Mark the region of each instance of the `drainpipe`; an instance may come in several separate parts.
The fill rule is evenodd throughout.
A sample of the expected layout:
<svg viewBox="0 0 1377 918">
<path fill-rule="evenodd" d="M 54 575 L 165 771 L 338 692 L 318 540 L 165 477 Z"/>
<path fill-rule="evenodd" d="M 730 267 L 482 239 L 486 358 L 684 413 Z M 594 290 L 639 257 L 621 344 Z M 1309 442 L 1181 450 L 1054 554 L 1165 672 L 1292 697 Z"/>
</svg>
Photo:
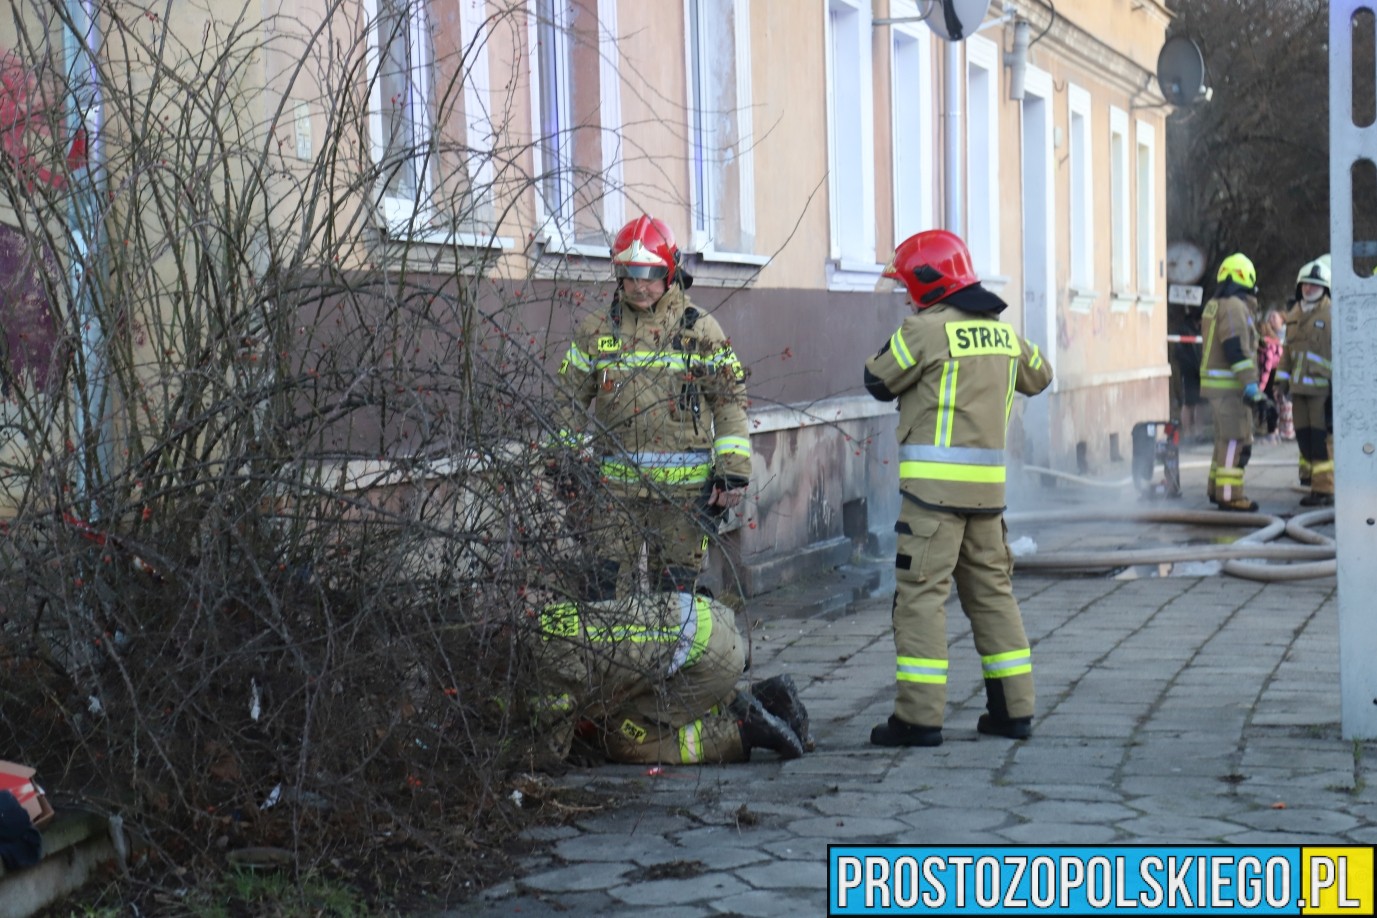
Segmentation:
<svg viewBox="0 0 1377 918">
<path fill-rule="evenodd" d="M 949 41 L 945 43 L 944 72 L 945 109 L 944 114 L 945 164 L 944 175 L 945 229 L 959 236 L 963 235 L 963 213 L 961 197 L 962 182 L 961 106 L 962 60 L 960 42 Z"/>
<path fill-rule="evenodd" d="M 101 272 L 102 240 L 100 187 L 103 179 L 102 102 L 97 64 L 100 41 L 94 0 L 66 0 L 63 39 L 67 71 L 65 123 L 69 139 L 85 133 L 87 160 L 85 167 L 70 170 L 68 201 L 68 280 L 74 331 L 79 341 L 78 366 L 74 378 L 74 441 L 77 445 L 76 498 L 87 519 L 93 520 L 100 516 L 91 491 L 107 479 L 113 447 L 105 420 L 108 402 L 104 334 L 96 296 Z"/>
</svg>

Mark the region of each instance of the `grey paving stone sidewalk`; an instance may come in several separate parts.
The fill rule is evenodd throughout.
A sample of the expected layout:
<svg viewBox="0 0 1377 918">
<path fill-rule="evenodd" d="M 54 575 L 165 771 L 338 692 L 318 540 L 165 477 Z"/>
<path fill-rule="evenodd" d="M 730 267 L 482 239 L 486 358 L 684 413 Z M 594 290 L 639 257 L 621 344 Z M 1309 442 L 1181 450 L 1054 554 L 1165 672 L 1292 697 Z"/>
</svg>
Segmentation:
<svg viewBox="0 0 1377 918">
<path fill-rule="evenodd" d="M 1335 578 L 1268 583 L 1225 577 L 1019 576 L 1014 580 L 1033 647 L 1039 698 L 1035 738 L 1024 743 L 976 735 L 975 722 L 984 702 L 979 663 L 965 619 L 953 602 L 947 615 L 952 646 L 946 743 L 938 749 L 889 750 L 868 746 L 869 730 L 893 709 L 893 652 L 887 595 L 839 606 L 794 593 L 795 614 L 783 594 L 755 607 L 751 639 L 756 674 L 792 673 L 809 707 L 818 749 L 800 760 L 782 763 L 766 752 L 745 765 L 663 769 L 611 765 L 577 770 L 560 780 L 615 795 L 621 805 L 533 835 L 540 842 L 518 876 L 487 890 L 461 911 L 466 915 L 793 915 L 825 913 L 828 843 L 979 844 L 1239 843 L 1254 844 L 1377 843 L 1376 746 L 1341 739 Z M 1264 501 L 1292 504 L 1283 462 L 1256 477 L 1274 482 Z M 1182 504 L 1204 505 L 1202 488 Z"/>
</svg>

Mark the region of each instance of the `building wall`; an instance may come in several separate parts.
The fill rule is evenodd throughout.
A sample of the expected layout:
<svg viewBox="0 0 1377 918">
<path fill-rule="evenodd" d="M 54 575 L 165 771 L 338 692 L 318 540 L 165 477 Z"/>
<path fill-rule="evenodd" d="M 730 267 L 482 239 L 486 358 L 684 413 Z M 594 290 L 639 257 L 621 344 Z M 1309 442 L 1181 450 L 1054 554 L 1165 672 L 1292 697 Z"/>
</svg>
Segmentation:
<svg viewBox="0 0 1377 918">
<path fill-rule="evenodd" d="M 341 8 L 329 28 L 331 63 L 300 24 L 324 20 L 321 0 L 292 3 L 293 18 L 264 26 L 271 43 L 242 77 L 246 96 L 262 81 L 257 123 L 280 134 L 285 151 L 265 222 L 288 236 L 310 194 L 293 183 L 333 145 L 346 144 L 336 228 L 349 240 L 348 264 L 360 271 L 425 270 L 452 283 L 485 264 L 494 297 L 542 301 L 522 315 L 553 371 L 577 318 L 611 299 L 606 243 L 623 220 L 650 211 L 678 233 L 696 304 L 719 317 L 751 372 L 755 476 L 752 497 L 727 540 L 747 591 L 758 591 L 855 552 L 892 552 L 897 493 L 892 407 L 871 401 L 860 385 L 862 361 L 881 346 L 907 311 L 892 294 L 871 292 L 897 239 L 958 209 L 966 232 L 976 204 L 991 199 L 996 236 L 985 283 L 1011 304 L 1004 317 L 1047 352 L 1058 377 L 1050 394 L 1018 405 L 1009 438 L 1014 461 L 1075 471 L 1079 460 L 1103 469 L 1138 421 L 1161 419 L 1168 405 L 1165 333 L 1165 115 L 1151 73 L 1170 18 L 1161 0 L 1070 0 L 992 4 L 984 28 L 957 49 L 962 111 L 946 111 L 947 46 L 921 24 L 877 25 L 873 18 L 916 14 L 916 4 L 894 0 L 739 0 L 735 35 L 748 40 L 749 62 L 729 89 L 748 93 L 736 114 L 749 114 L 747 133 L 717 165 L 749 175 L 741 194 L 717 214 L 746 240 L 725 254 L 716 236 L 696 234 L 692 99 L 697 78 L 720 78 L 719 61 L 695 69 L 687 51 L 695 31 L 721 27 L 712 16 L 694 21 L 692 2 L 490 0 L 473 8 L 432 4 L 428 21 L 436 62 L 429 111 L 445 147 L 435 176 L 439 212 L 401 229 L 378 216 L 369 187 L 350 186 L 349 162 L 361 168 L 379 155 L 378 124 L 390 101 L 365 86 L 338 85 L 326 65 L 367 59 L 368 24 L 381 0 Z M 562 17 L 576 39 L 566 49 L 577 88 L 565 128 L 591 166 L 583 175 L 603 194 L 560 222 L 545 192 L 557 165 L 540 139 L 550 116 L 541 103 L 550 38 L 532 15 L 538 8 Z M 1093 238 L 1093 280 L 1086 286 L 1072 278 L 1072 86 L 1090 120 L 1087 230 Z M 1130 277 L 1112 283 L 1111 108 L 1123 114 Z M 967 160 L 979 126 L 967 123 L 967 66 L 976 46 L 993 82 L 991 119 L 997 128 L 990 169 Z M 1012 100 L 1011 51 L 1019 17 L 1030 26 L 1025 100 Z M 465 180 L 490 182 L 461 227 L 445 224 L 444 207 L 465 203 Z M 962 181 L 949 201 L 946 131 L 959 131 Z M 1025 149 L 1045 127 L 1044 170 L 1025 176 Z M 1155 142 L 1150 169 L 1136 166 L 1139 122 Z M 1138 218 L 1140 178 L 1150 178 L 1151 221 Z M 360 122 L 331 134 L 331 116 L 343 110 Z M 206 23 L 178 13 L 177 33 L 190 35 Z M 1137 263 L 1145 232 L 1153 238 L 1144 271 Z M 740 116 L 711 128 L 743 128 Z M 1046 264 L 1042 292 L 1033 280 Z"/>
</svg>

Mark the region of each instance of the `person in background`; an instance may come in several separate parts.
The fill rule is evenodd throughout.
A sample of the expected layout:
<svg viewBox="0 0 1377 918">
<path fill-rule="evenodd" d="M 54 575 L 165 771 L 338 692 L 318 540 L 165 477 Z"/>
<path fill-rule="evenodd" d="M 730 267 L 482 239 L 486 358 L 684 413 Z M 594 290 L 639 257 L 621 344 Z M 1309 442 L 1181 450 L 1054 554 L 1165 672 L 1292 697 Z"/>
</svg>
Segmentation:
<svg viewBox="0 0 1377 918">
<path fill-rule="evenodd" d="M 1256 403 L 1255 433 L 1266 437 L 1269 443 L 1279 442 L 1280 407 L 1286 397 L 1277 392 L 1275 373 L 1282 359 L 1285 325 L 1283 313 L 1278 309 L 1269 309 L 1262 319 L 1258 349 L 1258 368 L 1260 389 L 1269 397 Z"/>
<path fill-rule="evenodd" d="M 1258 508 L 1244 493 L 1244 472 L 1253 451 L 1253 404 L 1264 398 L 1259 387 L 1257 366 L 1258 334 L 1256 323 L 1256 273 L 1251 260 L 1241 253 L 1233 253 L 1222 261 L 1217 274 L 1218 285 L 1211 300 L 1206 304 L 1202 318 L 1204 360 L 1200 374 L 1201 388 L 1211 406 L 1214 446 L 1207 486 L 1207 498 L 1221 510 L 1252 512 Z"/>
<path fill-rule="evenodd" d="M 1300 454 L 1300 481 L 1312 490 L 1299 503 L 1306 507 L 1334 506 L 1333 422 L 1331 382 L 1333 373 L 1331 329 L 1330 256 L 1325 254 L 1302 267 L 1297 277 L 1297 301 L 1286 317 L 1286 342 L 1281 365 L 1277 373 L 1278 381 L 1292 401 L 1296 440 Z"/>
<path fill-rule="evenodd" d="M 1007 425 L 1015 394 L 1035 395 L 1051 384 L 1052 370 L 1038 350 L 998 317 L 1007 304 L 979 284 L 965 242 L 950 232 L 932 229 L 903 240 L 883 274 L 901 283 L 912 312 L 864 367 L 864 386 L 876 400 L 898 402 L 900 512 L 895 528 L 897 540 L 893 626 L 896 655 L 896 697 L 893 714 L 871 731 L 870 743 L 883 747 L 941 745 L 947 692 L 948 654 L 945 606 L 954 581 L 981 660 L 987 711 L 978 718 L 978 733 L 1017 739 L 1031 738 L 1035 698 L 1030 647 L 1011 582 L 1013 562 L 1004 524 Z"/>
</svg>

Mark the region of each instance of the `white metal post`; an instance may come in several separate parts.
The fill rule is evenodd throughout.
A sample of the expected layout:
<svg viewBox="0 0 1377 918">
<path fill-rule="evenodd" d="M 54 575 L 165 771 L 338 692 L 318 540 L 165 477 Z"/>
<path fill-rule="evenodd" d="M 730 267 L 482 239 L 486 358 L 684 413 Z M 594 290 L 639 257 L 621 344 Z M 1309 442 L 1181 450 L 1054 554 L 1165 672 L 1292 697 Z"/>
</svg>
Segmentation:
<svg viewBox="0 0 1377 918">
<path fill-rule="evenodd" d="M 1337 565 L 1342 732 L 1347 739 L 1377 739 L 1377 620 L 1372 599 L 1377 595 L 1377 440 L 1377 378 L 1372 373 L 1372 355 L 1377 353 L 1377 277 L 1359 277 L 1354 266 L 1354 210 L 1353 167 L 1366 159 L 1369 169 L 1377 164 L 1377 126 L 1358 127 L 1353 120 L 1353 90 L 1354 57 L 1352 22 L 1357 10 L 1377 11 L 1375 0 L 1330 0 L 1330 209 L 1334 326 L 1332 333 L 1334 368 L 1333 396 L 1335 445 Z"/>
</svg>

